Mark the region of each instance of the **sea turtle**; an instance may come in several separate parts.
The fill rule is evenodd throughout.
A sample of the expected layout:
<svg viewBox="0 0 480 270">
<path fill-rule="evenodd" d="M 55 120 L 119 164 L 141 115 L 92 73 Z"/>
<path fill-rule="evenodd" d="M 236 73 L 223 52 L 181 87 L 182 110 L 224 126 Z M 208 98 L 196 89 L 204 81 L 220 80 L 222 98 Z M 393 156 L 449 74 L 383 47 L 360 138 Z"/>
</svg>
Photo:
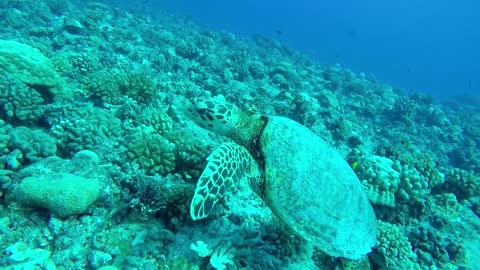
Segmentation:
<svg viewBox="0 0 480 270">
<path fill-rule="evenodd" d="M 299 123 L 287 118 L 278 116 L 263 116 L 251 110 L 242 110 L 220 98 L 194 98 L 186 107 L 186 112 L 191 119 L 202 127 L 228 137 L 235 141 L 221 144 L 207 159 L 207 164 L 197 183 L 195 193 L 190 206 L 190 212 L 192 220 L 198 220 L 208 216 L 217 202 L 223 197 L 228 189 L 246 176 L 253 190 L 262 197 L 266 204 L 276 216 L 296 233 L 331 256 L 356 260 L 364 258 L 376 243 L 376 219 L 373 209 L 361 184 L 352 169 L 336 150 L 311 131 Z"/>
</svg>

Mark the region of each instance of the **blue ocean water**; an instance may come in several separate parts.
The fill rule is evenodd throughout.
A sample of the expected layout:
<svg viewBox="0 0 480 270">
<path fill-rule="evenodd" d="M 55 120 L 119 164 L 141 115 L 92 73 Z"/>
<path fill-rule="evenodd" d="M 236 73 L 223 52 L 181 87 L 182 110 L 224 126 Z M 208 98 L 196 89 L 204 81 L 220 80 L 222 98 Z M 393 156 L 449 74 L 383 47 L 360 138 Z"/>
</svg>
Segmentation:
<svg viewBox="0 0 480 270">
<path fill-rule="evenodd" d="M 226 30 L 245 36 L 261 33 L 271 36 L 294 48 L 309 54 L 324 64 L 338 63 L 355 71 L 374 74 L 379 80 L 391 83 L 404 89 L 428 93 L 440 98 L 450 97 L 460 94 L 480 95 L 480 33 L 479 2 L 474 0 L 454 1 L 447 0 L 409 1 L 384 1 L 380 0 L 348 1 L 283 0 L 257 1 L 253 0 L 235 1 L 208 0 L 202 1 L 176 0 L 174 1 L 143 1 L 144 8 L 153 13 L 158 9 L 166 10 L 187 16 L 212 28 Z M 137 3 L 123 1 L 116 1 L 122 3 L 139 7 Z"/>
</svg>

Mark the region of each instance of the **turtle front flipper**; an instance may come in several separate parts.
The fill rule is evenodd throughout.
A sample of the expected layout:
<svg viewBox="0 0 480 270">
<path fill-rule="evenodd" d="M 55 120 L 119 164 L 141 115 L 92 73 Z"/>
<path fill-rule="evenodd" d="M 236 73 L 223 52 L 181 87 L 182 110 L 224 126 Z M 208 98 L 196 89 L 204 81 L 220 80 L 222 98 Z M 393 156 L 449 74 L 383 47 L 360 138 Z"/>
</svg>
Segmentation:
<svg viewBox="0 0 480 270">
<path fill-rule="evenodd" d="M 260 173 L 258 166 L 249 153 L 244 147 L 234 143 L 229 142 L 221 144 L 207 159 L 208 163 L 197 183 L 195 193 L 192 200 L 190 208 L 190 215 L 193 220 L 203 219 L 209 215 L 218 201 L 223 198 L 227 190 L 234 184 L 239 182 L 243 177 L 256 178 L 260 177 Z"/>
</svg>

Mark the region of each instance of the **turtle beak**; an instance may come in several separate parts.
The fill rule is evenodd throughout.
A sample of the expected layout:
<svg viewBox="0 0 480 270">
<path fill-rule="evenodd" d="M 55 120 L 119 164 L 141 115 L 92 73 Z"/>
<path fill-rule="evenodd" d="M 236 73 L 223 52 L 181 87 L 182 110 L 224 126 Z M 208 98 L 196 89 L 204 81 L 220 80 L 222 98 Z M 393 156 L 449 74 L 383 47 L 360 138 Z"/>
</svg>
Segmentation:
<svg viewBox="0 0 480 270">
<path fill-rule="evenodd" d="M 205 104 L 200 102 L 196 102 L 199 101 L 195 98 L 188 101 L 184 109 L 185 113 L 188 117 L 189 118 L 195 122 L 198 123 L 205 120 L 205 115 L 207 114 L 208 110 Z"/>
<path fill-rule="evenodd" d="M 194 106 L 192 102 L 191 101 L 187 101 L 187 102 L 183 108 L 183 111 L 184 113 L 188 118 L 193 120 L 195 112 Z"/>
</svg>

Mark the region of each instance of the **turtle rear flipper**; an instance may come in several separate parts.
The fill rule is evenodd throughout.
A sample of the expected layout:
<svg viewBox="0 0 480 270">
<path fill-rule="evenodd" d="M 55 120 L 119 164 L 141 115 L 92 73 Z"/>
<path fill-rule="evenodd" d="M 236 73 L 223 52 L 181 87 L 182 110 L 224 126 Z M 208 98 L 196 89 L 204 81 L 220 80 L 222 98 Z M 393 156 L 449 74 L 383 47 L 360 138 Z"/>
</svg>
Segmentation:
<svg viewBox="0 0 480 270">
<path fill-rule="evenodd" d="M 260 176 L 260 172 L 255 161 L 244 147 L 234 143 L 229 142 L 221 144 L 207 159 L 208 163 L 197 183 L 195 191 L 190 208 L 190 215 L 193 220 L 203 219 L 209 215 L 218 201 L 223 198 L 227 190 L 244 177 L 254 178 Z"/>
</svg>

